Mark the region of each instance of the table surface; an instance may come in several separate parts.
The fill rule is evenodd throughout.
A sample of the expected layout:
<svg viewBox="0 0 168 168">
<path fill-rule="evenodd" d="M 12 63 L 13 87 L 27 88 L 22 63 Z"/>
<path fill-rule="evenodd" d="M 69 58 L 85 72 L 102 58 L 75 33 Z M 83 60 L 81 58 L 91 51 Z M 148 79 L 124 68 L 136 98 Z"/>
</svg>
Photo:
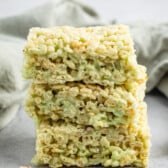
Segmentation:
<svg viewBox="0 0 168 168">
<path fill-rule="evenodd" d="M 0 131 L 0 168 L 17 168 L 22 165 L 30 165 L 30 161 L 34 154 L 34 143 L 35 141 L 34 126 L 32 121 L 23 110 L 23 107 L 21 107 L 15 118 L 7 127 Z M 141 0 L 126 0 L 124 1 L 120 0 L 116 1 L 112 0 L 108 1 L 100 0 L 88 1 L 90 0 L 82 0 L 93 7 L 99 11 L 102 16 L 106 20 L 111 20 L 116 19 L 121 22 L 137 20 L 151 20 L 167 21 L 168 12 L 167 8 L 168 2 L 167 0 L 147 0 L 149 1 Z M 148 105 L 148 113 L 149 123 L 151 128 L 152 138 L 152 143 L 150 163 L 150 168 L 167 168 L 168 166 L 168 106 L 168 99 L 155 90 L 151 93 L 146 96 L 146 101 Z M 11 0 L 0 0 L 0 17 L 9 16 L 14 14 L 18 14 L 24 11 L 40 4 L 48 0 L 31 0 L 27 1 L 17 0 L 9 1 Z M 126 15 L 122 14 L 126 12 Z"/>
</svg>

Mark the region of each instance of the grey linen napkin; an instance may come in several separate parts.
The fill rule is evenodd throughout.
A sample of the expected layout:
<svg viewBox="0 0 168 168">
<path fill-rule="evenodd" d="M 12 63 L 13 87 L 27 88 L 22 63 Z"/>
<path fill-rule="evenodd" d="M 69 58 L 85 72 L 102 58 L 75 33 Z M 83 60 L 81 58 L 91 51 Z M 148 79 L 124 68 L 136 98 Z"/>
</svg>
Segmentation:
<svg viewBox="0 0 168 168">
<path fill-rule="evenodd" d="M 19 105 L 23 99 L 26 91 L 27 90 L 26 83 L 22 80 L 21 75 L 22 60 L 22 56 L 23 40 L 17 39 L 18 38 L 13 38 L 8 36 L 0 35 L 0 129 L 2 128 L 12 120 L 18 110 L 19 106 Z"/>
<path fill-rule="evenodd" d="M 147 83 L 147 92 L 151 91 L 152 89 L 156 87 L 164 94 L 168 97 L 168 23 L 150 23 L 140 22 L 130 23 L 130 27 L 134 42 L 136 50 L 136 53 L 138 57 L 138 62 L 146 66 L 147 67 L 148 75 L 149 79 Z"/>
<path fill-rule="evenodd" d="M 107 23 L 101 19 L 96 11 L 90 7 L 81 3 L 80 1 L 74 0 L 57 0 L 53 1 L 50 1 L 43 5 L 17 16 L 13 16 L 0 19 L 0 88 L 0 128 L 4 127 L 14 116 L 18 108 L 11 108 L 19 104 L 23 101 L 27 88 L 27 83 L 24 82 L 21 77 L 21 69 L 23 58 L 22 50 L 28 33 L 29 28 L 34 27 L 49 27 L 65 25 L 78 26 L 108 25 L 110 23 Z M 147 86 L 147 90 L 148 92 L 156 87 L 164 94 L 168 97 L 168 72 L 168 24 L 147 24 L 131 23 L 130 26 L 131 32 L 134 40 L 138 58 L 139 63 L 143 64 L 147 67 L 148 71 L 149 78 Z"/>
</svg>

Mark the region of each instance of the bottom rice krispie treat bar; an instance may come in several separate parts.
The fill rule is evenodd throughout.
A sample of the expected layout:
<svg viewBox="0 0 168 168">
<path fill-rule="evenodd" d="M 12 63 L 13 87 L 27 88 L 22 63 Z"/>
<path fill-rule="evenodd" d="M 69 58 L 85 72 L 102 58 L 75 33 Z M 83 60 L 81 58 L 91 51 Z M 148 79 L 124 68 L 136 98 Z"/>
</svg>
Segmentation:
<svg viewBox="0 0 168 168">
<path fill-rule="evenodd" d="M 149 130 L 147 124 L 146 108 L 146 104 L 144 102 L 139 108 L 140 113 L 140 117 L 137 122 L 136 126 L 131 124 L 127 127 L 122 126 L 118 127 L 111 126 L 107 128 L 101 128 L 97 129 L 91 126 L 85 126 L 62 122 L 61 120 L 57 122 L 53 122 L 50 120 L 42 122 L 37 129 L 36 154 L 32 161 L 37 165 L 41 165 L 46 164 L 53 168 L 65 166 L 76 166 L 81 167 L 97 165 L 117 167 L 118 166 L 128 166 L 147 167 L 149 149 L 150 145 L 149 140 Z"/>
<path fill-rule="evenodd" d="M 33 119 L 39 124 L 42 120 L 46 120 L 51 119 L 56 122 L 61 119 L 67 122 L 71 122 L 82 125 L 89 125 L 95 128 L 105 127 L 112 126 L 127 125 L 130 123 L 136 123 L 136 119 L 139 115 L 138 107 L 140 103 L 144 97 L 144 92 L 145 88 L 143 84 L 139 84 L 138 86 L 134 87 L 136 91 L 134 92 L 129 92 L 126 88 L 121 86 L 109 87 L 104 87 L 96 85 L 88 85 L 74 82 L 61 85 L 34 84 L 31 85 L 27 99 L 26 104 L 26 110 Z"/>
</svg>

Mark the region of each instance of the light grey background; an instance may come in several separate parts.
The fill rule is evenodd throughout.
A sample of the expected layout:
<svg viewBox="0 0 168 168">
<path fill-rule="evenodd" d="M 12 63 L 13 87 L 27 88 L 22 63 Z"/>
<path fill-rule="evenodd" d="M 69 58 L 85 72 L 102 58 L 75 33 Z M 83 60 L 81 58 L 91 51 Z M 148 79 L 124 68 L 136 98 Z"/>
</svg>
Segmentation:
<svg viewBox="0 0 168 168">
<path fill-rule="evenodd" d="M 17 168 L 22 165 L 30 165 L 30 160 L 33 156 L 34 152 L 34 127 L 32 122 L 30 118 L 24 112 L 23 108 L 21 108 L 15 119 L 4 129 L 0 131 L 0 158 L 1 168 Z M 137 20 L 149 20 L 168 21 L 168 9 L 167 11 L 168 4 L 168 0 L 103 0 L 82 0 L 93 7 L 98 10 L 103 18 L 107 20 L 111 20 L 116 19 L 122 22 L 132 21 Z M 164 96 L 160 94 L 156 91 L 155 91 L 147 95 L 146 100 L 148 104 L 149 123 L 151 127 L 152 139 L 153 147 L 152 145 L 150 164 L 150 168 L 168 168 L 168 130 L 167 132 L 168 124 L 168 100 Z M 0 17 L 7 16 L 20 13 L 35 6 L 37 6 L 46 1 L 47 0 L 30 0 L 26 1 L 20 0 L 0 0 Z M 13 134 L 9 134 L 8 132 L 11 131 L 11 127 L 13 130 Z M 1 149 L 4 149 L 5 146 L 5 150 L 2 151 Z"/>
<path fill-rule="evenodd" d="M 122 21 L 133 21 L 138 19 L 139 20 L 149 20 L 167 21 L 168 19 L 168 0 L 80 0 L 82 1 L 96 9 L 104 19 L 109 20 L 116 19 Z M 14 14 L 18 14 L 26 10 L 39 5 L 45 2 L 47 2 L 47 0 L 0 0 L 0 17 L 13 15 Z"/>
</svg>

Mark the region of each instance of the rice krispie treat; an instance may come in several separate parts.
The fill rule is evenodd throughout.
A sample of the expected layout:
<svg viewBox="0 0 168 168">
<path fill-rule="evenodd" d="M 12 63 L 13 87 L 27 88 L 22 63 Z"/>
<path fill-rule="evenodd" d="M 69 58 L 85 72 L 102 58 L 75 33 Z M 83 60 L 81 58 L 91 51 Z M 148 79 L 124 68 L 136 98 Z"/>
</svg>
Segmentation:
<svg viewBox="0 0 168 168">
<path fill-rule="evenodd" d="M 131 121 L 132 123 L 136 122 L 139 115 L 138 108 L 137 108 L 142 101 L 144 97 L 144 85 L 138 85 L 139 89 L 135 89 L 136 91 L 134 94 L 126 90 L 125 87 L 119 86 L 114 87 L 116 88 L 108 87 L 102 87 L 98 85 L 89 85 L 78 83 L 67 83 L 65 84 L 56 85 L 38 84 L 32 84 L 32 85 L 29 91 L 29 95 L 26 102 L 26 110 L 29 114 L 36 121 L 37 125 L 43 120 L 51 119 L 56 122 L 61 119 L 67 122 L 72 122 L 78 124 L 85 125 L 89 125 L 95 127 L 106 127 L 111 126 L 128 125 Z"/>
<path fill-rule="evenodd" d="M 129 166 L 146 167 L 150 144 L 149 141 L 149 132 L 148 128 L 146 124 L 146 107 L 144 103 L 140 108 L 141 117 L 138 119 L 136 128 L 132 123 L 127 127 L 112 127 L 96 129 L 92 127 L 88 126 L 83 126 L 69 123 L 65 123 L 61 121 L 57 122 L 42 122 L 37 129 L 36 154 L 33 160 L 34 163 L 39 165 L 42 164 L 49 164 L 49 166 L 55 168 L 65 166 L 72 166 L 83 167 L 97 165 L 117 167 L 120 166 Z"/>
<path fill-rule="evenodd" d="M 133 81 L 141 82 L 144 78 L 144 74 L 145 68 L 137 63 L 132 41 L 130 37 L 129 31 L 127 26 L 117 25 L 112 26 L 102 27 L 91 27 L 83 28 L 65 27 L 43 28 L 32 28 L 29 33 L 27 45 L 26 45 L 24 50 L 25 58 L 24 70 L 23 74 L 26 79 L 33 79 L 37 83 L 60 84 L 72 81 L 81 81 L 85 83 L 92 84 L 97 84 L 107 86 L 120 85 L 132 82 Z"/>
<path fill-rule="evenodd" d="M 33 83 L 30 87 L 25 106 L 28 113 L 36 123 L 36 154 L 32 162 L 40 166 L 46 164 L 53 168 L 68 166 L 73 166 L 82 167 L 98 165 L 108 167 L 128 166 L 147 167 L 150 144 L 150 139 L 146 113 L 146 104 L 143 102 L 147 77 L 145 67 L 137 63 L 132 41 L 130 36 L 128 27 L 121 25 L 112 25 L 114 26 L 76 28 L 72 27 L 36 28 L 32 28 L 29 33 L 28 41 L 24 49 L 25 58 L 23 72 L 24 79 L 32 79 Z"/>
</svg>

